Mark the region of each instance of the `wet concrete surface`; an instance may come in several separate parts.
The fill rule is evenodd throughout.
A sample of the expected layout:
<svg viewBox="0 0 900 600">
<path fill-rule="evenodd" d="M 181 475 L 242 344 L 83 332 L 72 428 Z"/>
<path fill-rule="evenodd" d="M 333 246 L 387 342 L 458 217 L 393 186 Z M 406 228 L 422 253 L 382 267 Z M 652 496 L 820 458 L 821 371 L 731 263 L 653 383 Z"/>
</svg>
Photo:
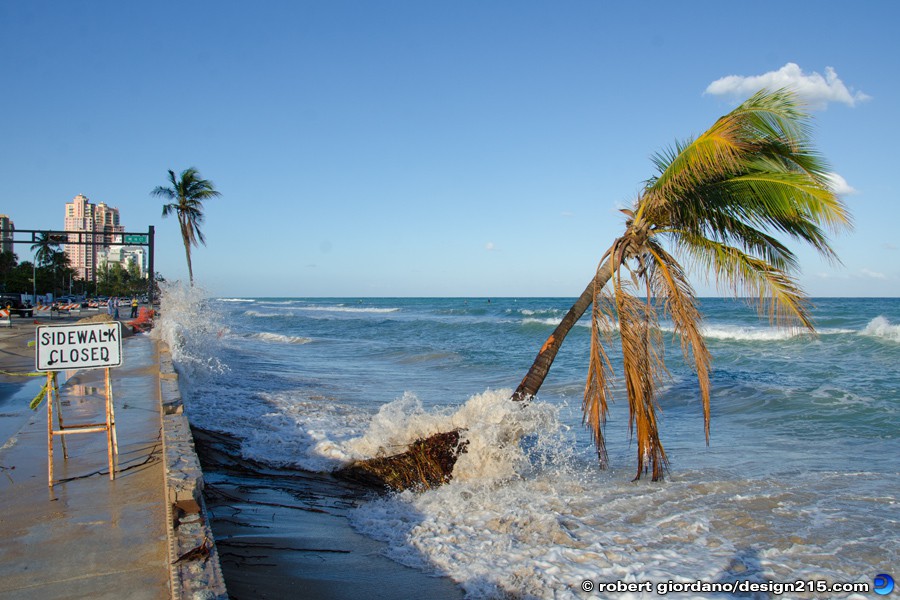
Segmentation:
<svg viewBox="0 0 900 600">
<path fill-rule="evenodd" d="M 118 470 L 114 481 L 108 475 L 106 433 L 91 433 L 65 436 L 69 457 L 64 461 L 60 436 L 54 437 L 54 487 L 48 487 L 46 406 L 42 405 L 13 437 L 0 442 L 0 553 L 0 598 L 168 598 L 169 592 L 164 476 L 161 454 L 158 366 L 155 342 L 141 334 L 125 340 L 123 366 L 111 370 L 119 451 Z M 75 373 L 61 388 L 62 411 L 66 424 L 103 422 L 104 418 L 104 396 L 103 369 Z"/>
</svg>

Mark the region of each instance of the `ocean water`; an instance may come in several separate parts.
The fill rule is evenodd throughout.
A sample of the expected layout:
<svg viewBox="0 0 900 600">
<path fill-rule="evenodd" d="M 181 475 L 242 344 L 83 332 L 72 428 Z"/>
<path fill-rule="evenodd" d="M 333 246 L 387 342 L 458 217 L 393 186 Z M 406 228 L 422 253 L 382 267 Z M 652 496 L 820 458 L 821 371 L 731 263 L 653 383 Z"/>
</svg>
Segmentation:
<svg viewBox="0 0 900 600">
<path fill-rule="evenodd" d="M 524 406 L 507 400 L 537 352 L 573 300 L 562 298 L 205 298 L 179 287 L 165 292 L 159 332 L 170 341 L 193 424 L 238 438 L 243 456 L 267 464 L 328 472 L 352 459 L 395 453 L 416 438 L 457 427 L 465 427 L 470 446 L 457 463 L 453 481 L 440 489 L 375 497 L 351 511 L 353 528 L 384 543 L 389 558 L 427 572 L 451 577 L 470 598 L 515 598 L 656 597 L 658 593 L 599 593 L 598 584 L 618 581 L 659 585 L 668 582 L 787 582 L 816 580 L 871 583 L 878 573 L 897 573 L 900 471 L 900 299 L 816 299 L 813 313 L 819 335 L 773 328 L 743 303 L 721 299 L 703 299 L 704 332 L 713 356 L 711 441 L 706 446 L 696 379 L 671 339 L 665 352 L 670 372 L 661 394 L 661 436 L 672 466 L 664 482 L 634 481 L 636 451 L 629 438 L 623 385 L 613 385 L 615 401 L 605 429 L 611 468 L 601 472 L 580 415 L 590 329 L 583 319 L 566 341 L 536 401 Z M 732 597 L 696 591 L 672 597 Z M 594 583 L 593 593 L 582 592 L 582 581 Z M 872 593 L 836 595 L 864 599 Z M 763 592 L 743 597 L 776 597 Z M 813 597 L 804 592 L 783 597 Z"/>
</svg>

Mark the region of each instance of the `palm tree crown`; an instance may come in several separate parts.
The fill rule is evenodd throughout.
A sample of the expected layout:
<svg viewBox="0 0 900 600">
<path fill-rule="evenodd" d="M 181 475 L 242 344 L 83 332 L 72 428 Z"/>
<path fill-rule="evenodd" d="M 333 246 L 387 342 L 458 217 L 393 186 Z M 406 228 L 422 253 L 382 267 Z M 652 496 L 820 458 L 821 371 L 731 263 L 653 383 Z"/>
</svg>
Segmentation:
<svg viewBox="0 0 900 600">
<path fill-rule="evenodd" d="M 53 256 L 59 247 L 59 243 L 51 237 L 50 232 L 41 232 L 37 240 L 30 246 L 31 250 L 35 251 L 35 261 L 40 266 L 48 265 L 53 260 Z"/>
<path fill-rule="evenodd" d="M 513 398 L 522 399 L 535 395 L 569 329 L 593 304 L 591 349 L 583 406 L 585 422 L 592 431 L 602 464 L 606 461 L 602 428 L 606 415 L 613 369 L 604 349 L 617 331 L 623 354 L 622 370 L 629 402 L 630 428 L 637 441 L 638 475 L 652 468 L 653 480 L 660 478 L 668 462 L 658 434 L 656 389 L 665 370 L 659 319 L 670 318 L 684 354 L 697 372 L 708 443 L 710 411 L 710 355 L 700 330 L 701 316 L 687 272 L 673 253 L 694 270 L 707 273 L 722 288 L 739 297 L 751 298 L 776 324 L 813 329 L 806 297 L 796 279 L 797 257 L 776 235 L 807 243 L 828 260 L 838 261 L 826 235 L 850 226 L 850 214 L 830 186 L 825 160 L 811 148 L 809 120 L 790 91 L 761 91 L 720 119 L 705 133 L 653 158 L 658 172 L 645 185 L 631 209 L 622 211 L 626 216 L 625 233 L 608 248 L 590 284 L 545 344 Z"/>
<path fill-rule="evenodd" d="M 168 170 L 170 187 L 158 186 L 150 193 L 173 201 L 163 205 L 162 216 L 167 216 L 173 212 L 177 215 L 185 248 L 190 284 L 193 285 L 193 276 L 191 258 L 191 246 L 198 246 L 200 242 L 205 245 L 205 239 L 200 229 L 204 217 L 203 212 L 203 201 L 222 195 L 215 188 L 211 181 L 202 179 L 196 168 L 191 167 L 183 171 L 178 178 L 172 170 Z"/>
</svg>

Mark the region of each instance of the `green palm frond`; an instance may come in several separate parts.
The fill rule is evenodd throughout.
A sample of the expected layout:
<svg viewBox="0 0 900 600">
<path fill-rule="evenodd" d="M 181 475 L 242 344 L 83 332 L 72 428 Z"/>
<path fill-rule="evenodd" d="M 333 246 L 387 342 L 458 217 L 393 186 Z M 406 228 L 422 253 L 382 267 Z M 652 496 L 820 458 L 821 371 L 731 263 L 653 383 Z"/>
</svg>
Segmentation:
<svg viewBox="0 0 900 600">
<path fill-rule="evenodd" d="M 173 213 L 177 215 L 184 245 L 190 280 L 193 284 L 193 275 L 191 261 L 191 247 L 206 243 L 205 237 L 200 229 L 204 219 L 203 210 L 203 201 L 221 196 L 211 181 L 202 179 L 196 168 L 190 167 L 176 177 L 175 172 L 171 170 L 167 170 L 170 187 L 158 186 L 151 191 L 151 195 L 174 201 L 163 205 L 161 214 L 165 217 Z"/>
<path fill-rule="evenodd" d="M 801 326 L 813 332 L 814 328 L 808 309 L 809 302 L 796 280 L 788 273 L 775 267 L 771 263 L 723 243 L 700 237 L 680 236 L 676 242 L 678 249 L 692 260 L 698 271 L 712 276 L 720 290 L 731 292 L 734 296 L 755 300 L 761 312 L 768 312 L 771 321 L 784 327 Z"/>
</svg>

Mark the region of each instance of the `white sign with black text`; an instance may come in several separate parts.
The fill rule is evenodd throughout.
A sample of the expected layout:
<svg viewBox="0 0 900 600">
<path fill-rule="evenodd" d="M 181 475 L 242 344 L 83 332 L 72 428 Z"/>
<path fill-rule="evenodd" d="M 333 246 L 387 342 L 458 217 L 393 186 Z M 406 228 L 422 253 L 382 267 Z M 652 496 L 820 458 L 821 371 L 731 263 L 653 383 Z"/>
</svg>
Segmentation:
<svg viewBox="0 0 900 600">
<path fill-rule="evenodd" d="M 36 328 L 36 346 L 35 363 L 37 371 L 57 371 L 73 369 L 87 369 L 117 367 L 122 364 L 122 332 L 121 323 L 117 321 L 77 324 L 58 326 L 40 326 Z"/>
</svg>

